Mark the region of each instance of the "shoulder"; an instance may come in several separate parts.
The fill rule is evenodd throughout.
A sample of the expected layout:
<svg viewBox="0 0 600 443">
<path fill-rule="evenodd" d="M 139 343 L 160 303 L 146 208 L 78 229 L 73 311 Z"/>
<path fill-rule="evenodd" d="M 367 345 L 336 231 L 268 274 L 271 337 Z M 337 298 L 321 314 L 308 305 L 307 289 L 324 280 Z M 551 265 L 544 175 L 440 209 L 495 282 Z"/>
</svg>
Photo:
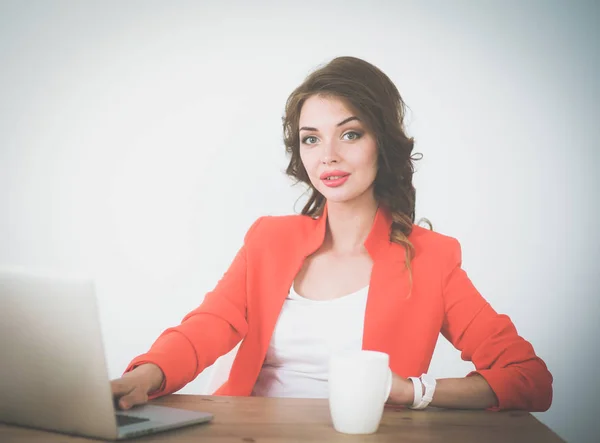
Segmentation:
<svg viewBox="0 0 600 443">
<path fill-rule="evenodd" d="M 308 216 L 302 215 L 284 215 L 280 216 L 264 216 L 259 218 L 252 224 L 245 237 L 245 243 L 253 243 L 256 241 L 263 242 L 268 240 L 270 242 L 280 240 L 284 238 L 289 240 L 292 237 L 302 238 L 314 229 L 318 221 Z"/>
<path fill-rule="evenodd" d="M 409 236 L 409 240 L 415 249 L 415 256 L 420 256 L 435 257 L 444 260 L 460 260 L 461 252 L 461 247 L 459 242 L 456 238 L 446 235 L 421 227 L 417 225 L 413 225 L 413 230 Z"/>
</svg>

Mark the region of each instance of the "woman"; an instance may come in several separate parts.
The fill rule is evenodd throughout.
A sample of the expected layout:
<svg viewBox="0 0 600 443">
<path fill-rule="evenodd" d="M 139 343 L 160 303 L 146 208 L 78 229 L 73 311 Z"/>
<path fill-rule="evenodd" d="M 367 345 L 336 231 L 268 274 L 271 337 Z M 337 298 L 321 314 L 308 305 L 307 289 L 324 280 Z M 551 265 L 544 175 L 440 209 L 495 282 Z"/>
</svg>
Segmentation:
<svg viewBox="0 0 600 443">
<path fill-rule="evenodd" d="M 327 359 L 333 351 L 365 348 L 389 353 L 394 380 L 388 403 L 420 408 L 431 406 L 458 408 L 548 410 L 552 399 L 552 376 L 529 343 L 518 335 L 508 316 L 497 314 L 476 290 L 461 267 L 461 253 L 458 241 L 414 225 L 413 140 L 404 133 L 404 104 L 396 87 L 384 73 L 364 60 L 341 56 L 311 74 L 288 98 L 283 121 L 285 146 L 291 157 L 286 173 L 309 186 L 312 193 L 300 216 L 262 217 L 253 224 L 228 271 L 199 307 L 187 315 L 179 326 L 164 331 L 147 353 L 133 359 L 122 378 L 112 382 L 113 393 L 123 409 L 178 390 L 242 341 L 228 380 L 215 394 L 314 397 L 327 397 Z M 464 378 L 433 380 L 426 374 L 440 331 L 477 369 Z"/>
</svg>

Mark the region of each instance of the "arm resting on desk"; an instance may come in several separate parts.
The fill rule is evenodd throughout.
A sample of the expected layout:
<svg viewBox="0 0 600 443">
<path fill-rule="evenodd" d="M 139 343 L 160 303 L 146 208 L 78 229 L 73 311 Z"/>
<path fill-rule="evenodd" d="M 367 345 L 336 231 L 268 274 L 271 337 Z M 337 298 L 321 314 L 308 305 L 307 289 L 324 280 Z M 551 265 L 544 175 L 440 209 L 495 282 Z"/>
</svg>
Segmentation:
<svg viewBox="0 0 600 443">
<path fill-rule="evenodd" d="M 166 330 L 159 337 L 148 352 L 135 358 L 126 369 L 127 372 L 145 363 L 154 363 L 162 370 L 164 377 L 163 384 L 148 397 L 153 398 L 175 392 L 190 382 L 207 367 L 213 364 L 216 359 L 230 351 L 245 337 L 248 327 L 246 319 L 246 302 L 247 298 L 246 283 L 247 264 L 245 245 L 238 252 L 231 265 L 212 292 L 208 293 L 200 306 L 185 317 L 180 325 Z M 245 242 L 260 221 L 255 222 L 246 235 Z"/>
<path fill-rule="evenodd" d="M 494 407 L 499 403 L 494 392 L 484 378 L 480 376 L 470 376 L 472 377 L 457 378 L 438 379 L 433 399 L 430 405 L 435 407 L 465 409 L 486 409 Z M 394 375 L 392 389 L 388 402 L 391 404 L 397 404 L 407 406 L 412 406 L 414 397 L 414 388 L 413 384 L 410 380 Z M 425 394 L 425 389 L 423 385 L 422 394 Z"/>
<path fill-rule="evenodd" d="M 486 389 L 482 383 L 483 378 L 494 393 L 497 400 L 497 405 L 490 405 L 493 410 L 510 409 L 518 409 L 530 411 L 545 411 L 550 407 L 552 400 L 552 377 L 545 364 L 535 353 L 531 344 L 518 335 L 516 328 L 508 316 L 496 313 L 486 300 L 481 296 L 461 267 L 461 252 L 459 243 L 454 240 L 456 243 L 448 264 L 449 273 L 444 277 L 444 294 L 445 318 L 442 333 L 461 353 L 462 360 L 474 362 L 476 370 L 469 374 L 465 381 L 442 381 L 437 400 L 447 405 L 452 402 L 451 397 L 455 396 L 457 405 L 463 403 L 457 399 L 463 395 L 453 394 L 454 390 L 463 387 L 468 391 L 474 390 L 474 403 L 485 394 Z M 476 374 L 480 376 L 469 381 Z"/>
</svg>

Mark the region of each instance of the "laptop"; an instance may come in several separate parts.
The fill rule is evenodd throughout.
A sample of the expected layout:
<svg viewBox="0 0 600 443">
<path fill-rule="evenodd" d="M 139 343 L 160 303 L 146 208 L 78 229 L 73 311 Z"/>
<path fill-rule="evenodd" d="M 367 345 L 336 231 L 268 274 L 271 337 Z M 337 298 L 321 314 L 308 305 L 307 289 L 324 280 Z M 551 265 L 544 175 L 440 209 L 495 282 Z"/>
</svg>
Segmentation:
<svg viewBox="0 0 600 443">
<path fill-rule="evenodd" d="M 0 422 L 88 437 L 115 440 L 128 438 L 210 421 L 214 417 L 209 413 L 199 412 L 147 404 L 125 411 L 115 410 L 105 358 L 93 281 L 88 279 L 62 278 L 30 274 L 19 271 L 0 270 Z"/>
</svg>

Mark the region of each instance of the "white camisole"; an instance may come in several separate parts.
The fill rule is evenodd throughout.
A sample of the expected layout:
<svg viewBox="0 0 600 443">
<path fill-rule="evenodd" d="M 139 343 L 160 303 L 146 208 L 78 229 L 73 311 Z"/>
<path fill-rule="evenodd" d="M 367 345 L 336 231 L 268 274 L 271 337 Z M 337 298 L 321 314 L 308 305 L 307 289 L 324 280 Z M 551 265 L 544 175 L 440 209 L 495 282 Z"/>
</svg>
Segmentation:
<svg viewBox="0 0 600 443">
<path fill-rule="evenodd" d="M 338 351 L 362 349 L 362 343 L 368 286 L 358 291 L 336 299 L 323 301 L 310 300 L 296 293 L 292 286 L 283 306 L 270 342 L 264 363 L 252 393 L 255 396 L 308 398 L 328 398 L 328 364 L 330 355 Z"/>
</svg>

